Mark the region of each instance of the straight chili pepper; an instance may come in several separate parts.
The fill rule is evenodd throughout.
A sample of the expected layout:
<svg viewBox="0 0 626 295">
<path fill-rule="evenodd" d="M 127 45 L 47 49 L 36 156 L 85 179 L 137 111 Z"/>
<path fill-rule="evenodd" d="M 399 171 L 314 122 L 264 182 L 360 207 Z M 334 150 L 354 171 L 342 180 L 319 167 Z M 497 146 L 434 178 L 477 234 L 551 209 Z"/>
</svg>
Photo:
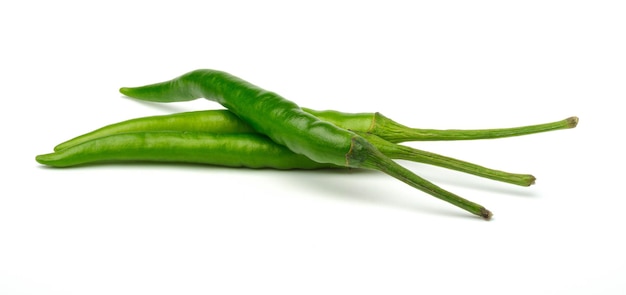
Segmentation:
<svg viewBox="0 0 626 295">
<path fill-rule="evenodd" d="M 272 156 L 266 147 L 259 147 L 259 142 L 263 138 L 255 138 L 249 139 L 243 136 L 229 138 L 225 136 L 213 138 L 207 136 L 195 138 L 188 136 L 187 141 L 213 141 L 209 143 L 191 143 L 185 144 L 173 137 L 176 132 L 191 132 L 217 134 L 234 133 L 256 133 L 253 129 L 228 110 L 208 110 L 138 118 L 111 124 L 79 136 L 55 146 L 56 155 L 42 155 L 37 157 L 37 161 L 43 164 L 58 167 L 65 167 L 101 161 L 119 161 L 118 153 L 122 153 L 125 145 L 132 145 L 129 141 L 133 139 L 140 140 L 142 136 L 128 137 L 109 137 L 117 134 L 150 132 L 152 137 L 161 132 L 162 136 L 172 136 L 175 143 L 181 145 L 174 148 L 171 153 L 182 154 L 186 146 L 207 145 L 207 151 L 219 144 L 214 141 L 238 140 L 237 146 L 246 146 L 245 141 L 250 141 L 248 152 L 252 154 L 258 154 L 258 160 L 248 163 L 247 157 L 241 162 L 242 166 L 255 168 L 260 167 L 284 169 L 312 169 L 308 159 L 300 162 L 294 161 L 291 155 L 288 156 L 281 150 Z M 534 183 L 535 177 L 528 174 L 517 174 L 491 169 L 467 162 L 401 145 L 391 143 L 373 134 L 365 132 L 356 132 L 366 138 L 384 154 L 393 159 L 400 159 L 429 164 L 455 170 L 498 181 L 524 186 L 528 186 Z M 199 163 L 221 165 L 219 161 L 210 158 L 216 157 L 216 153 L 207 152 Z M 159 148 L 156 139 L 145 143 L 146 154 L 155 149 Z M 160 157 L 165 161 L 181 161 L 181 156 L 169 158 L 167 152 Z M 292 166 L 280 167 L 274 162 L 282 158 Z M 123 160 L 148 160 L 141 157 L 129 156 Z M 266 137 L 267 145 L 278 145 Z M 239 154 L 241 149 L 235 148 L 231 153 Z M 185 162 L 196 162 L 196 158 L 191 157 Z M 107 139 L 83 144 L 103 137 Z M 118 144 L 115 140 L 125 141 L 127 144 Z M 220 143 L 225 149 L 230 146 L 226 143 Z M 262 158 L 272 157 L 264 164 Z M 191 148 L 190 155 L 198 154 Z M 98 155 L 98 150 L 102 150 L 102 155 Z M 114 149 L 118 149 L 117 153 L 112 153 Z M 140 148 L 134 146 L 133 151 Z M 228 162 L 222 166 L 230 166 Z M 90 153 L 90 157 L 83 156 Z M 167 141 L 158 141 L 163 144 Z"/>
<path fill-rule="evenodd" d="M 335 165 L 315 162 L 302 155 L 296 154 L 285 147 L 274 143 L 265 136 L 257 133 L 218 133 L 196 132 L 160 131 L 148 131 L 146 132 L 130 132 L 110 135 L 86 141 L 49 154 L 38 155 L 36 159 L 39 163 L 55 167 L 69 167 L 91 163 L 110 162 L 142 161 L 163 162 L 177 162 L 205 164 L 233 167 L 288 169 L 315 169 L 336 167 Z"/>
<path fill-rule="evenodd" d="M 575 116 L 567 119 L 548 123 L 509 128 L 468 130 L 460 129 L 447 129 L 449 130 L 411 128 L 387 118 L 379 113 L 345 113 L 331 110 L 321 111 L 303 108 L 307 112 L 345 129 L 370 133 L 390 142 L 396 143 L 408 141 L 468 140 L 518 136 L 563 129 L 574 128 L 578 120 Z M 163 131 L 166 125 L 168 131 L 191 131 L 229 133 L 250 132 L 256 132 L 250 126 L 231 112 L 223 110 L 207 110 L 138 118 L 112 124 L 77 137 L 57 145 L 54 150 L 60 150 L 85 141 L 112 134 L 135 131 Z"/>
</svg>

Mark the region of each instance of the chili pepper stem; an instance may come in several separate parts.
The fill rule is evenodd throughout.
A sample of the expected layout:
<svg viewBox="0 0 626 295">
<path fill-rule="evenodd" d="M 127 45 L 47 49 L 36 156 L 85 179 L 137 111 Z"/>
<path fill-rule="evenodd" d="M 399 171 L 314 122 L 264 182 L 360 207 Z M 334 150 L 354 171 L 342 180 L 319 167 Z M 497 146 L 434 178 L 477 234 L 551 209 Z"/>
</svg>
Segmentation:
<svg viewBox="0 0 626 295">
<path fill-rule="evenodd" d="M 574 116 L 558 121 L 547 123 L 517 127 L 507 128 L 485 129 L 449 129 L 445 130 L 437 129 L 424 129 L 407 127 L 388 118 L 377 112 L 375 118 L 375 123 L 369 132 L 373 133 L 391 142 L 396 143 L 410 141 L 432 141 L 455 140 L 467 140 L 490 139 L 519 136 L 558 130 L 575 128 L 578 123 L 578 118 Z"/>
<path fill-rule="evenodd" d="M 492 213 L 483 206 L 465 199 L 446 190 L 420 177 L 403 167 L 384 155 L 367 141 L 362 137 L 358 136 L 353 138 L 352 143 L 352 147 L 346 156 L 346 160 L 350 166 L 358 166 L 364 168 L 378 170 L 387 174 L 411 186 L 469 212 L 488 220 L 492 217 Z"/>
<path fill-rule="evenodd" d="M 433 153 L 389 142 L 375 135 L 361 132 L 356 132 L 371 143 L 385 155 L 393 159 L 402 159 L 437 166 L 462 172 L 494 180 L 522 186 L 528 186 L 533 185 L 536 179 L 533 175 L 527 174 L 521 174 L 506 172 L 485 167 L 479 165 Z"/>
</svg>

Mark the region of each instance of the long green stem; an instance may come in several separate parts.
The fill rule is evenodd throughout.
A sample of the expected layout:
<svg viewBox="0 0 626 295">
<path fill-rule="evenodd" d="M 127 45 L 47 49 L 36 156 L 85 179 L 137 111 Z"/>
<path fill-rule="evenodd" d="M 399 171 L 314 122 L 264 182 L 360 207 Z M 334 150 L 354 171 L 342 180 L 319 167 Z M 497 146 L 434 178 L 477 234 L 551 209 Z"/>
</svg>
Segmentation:
<svg viewBox="0 0 626 295">
<path fill-rule="evenodd" d="M 578 117 L 572 117 L 562 120 L 548 123 L 508 128 L 466 130 L 460 129 L 450 129 L 446 130 L 411 128 L 398 123 L 379 114 L 377 121 L 370 132 L 375 134 L 382 138 L 394 143 L 410 141 L 428 141 L 461 140 L 492 139 L 498 138 L 518 136 L 571 128 L 575 128 L 578 122 Z"/>
<path fill-rule="evenodd" d="M 438 186 L 423 178 L 417 175 L 393 161 L 371 145 L 367 140 L 362 137 L 355 137 L 353 140 L 353 147 L 347 157 L 349 159 L 361 160 L 361 167 L 371 169 L 378 170 L 387 174 L 415 188 L 478 216 L 488 220 L 492 217 L 492 213 L 483 206 L 463 198 Z"/>
<path fill-rule="evenodd" d="M 520 174 L 501 171 L 484 167 L 479 165 L 434 153 L 429 152 L 402 145 L 391 143 L 375 135 L 364 133 L 358 133 L 379 149 L 385 155 L 393 159 L 400 159 L 433 165 L 466 173 L 494 180 L 522 186 L 529 186 L 535 183 L 536 178 L 529 174 Z"/>
</svg>

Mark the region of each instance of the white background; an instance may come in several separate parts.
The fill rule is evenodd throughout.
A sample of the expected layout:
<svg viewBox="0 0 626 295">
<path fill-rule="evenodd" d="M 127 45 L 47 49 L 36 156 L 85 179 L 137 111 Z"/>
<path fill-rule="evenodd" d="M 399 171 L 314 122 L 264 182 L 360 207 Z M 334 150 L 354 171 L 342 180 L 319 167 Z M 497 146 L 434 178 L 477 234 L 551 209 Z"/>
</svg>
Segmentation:
<svg viewBox="0 0 626 295">
<path fill-rule="evenodd" d="M 626 294 L 625 193 L 623 187 L 623 101 L 626 94 L 626 11 L 622 1 L 317 1 L 309 3 L 270 1 L 151 1 L 100 2 L 62 1 L 4 1 L 0 6 L 0 80 L 2 85 L 0 219 L 0 294 L 505 294 Z M 35 155 L 49 152 L 60 142 L 104 125 L 136 117 L 221 107 L 206 100 L 163 105 L 137 102 L 119 95 L 118 88 L 167 80 L 199 67 L 225 70 L 307 107 L 348 111 L 378 111 L 404 124 L 424 128 L 494 128 L 549 122 L 579 115 L 579 128 L 530 136 L 489 141 L 416 143 L 412 146 L 504 170 L 535 174 L 538 183 L 527 189 L 423 165 L 401 162 L 418 174 L 495 212 L 493 220 L 486 222 L 375 171 L 282 171 L 157 164 L 102 165 L 53 170 L 35 163 Z"/>
</svg>

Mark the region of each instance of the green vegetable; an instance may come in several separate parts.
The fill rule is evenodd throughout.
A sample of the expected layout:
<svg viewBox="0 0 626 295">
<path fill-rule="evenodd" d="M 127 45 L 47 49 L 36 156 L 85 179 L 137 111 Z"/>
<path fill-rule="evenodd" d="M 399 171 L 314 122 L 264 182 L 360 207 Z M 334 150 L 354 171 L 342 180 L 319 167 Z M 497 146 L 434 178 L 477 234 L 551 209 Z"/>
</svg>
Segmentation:
<svg viewBox="0 0 626 295">
<path fill-rule="evenodd" d="M 288 148 L 295 153 L 303 155 L 316 162 L 348 167 L 371 169 L 381 171 L 429 194 L 448 202 L 473 214 L 489 219 L 493 214 L 484 207 L 445 190 L 414 174 L 384 155 L 366 139 L 355 133 L 320 119 L 304 111 L 296 104 L 274 93 L 265 90 L 224 72 L 212 70 L 195 70 L 171 81 L 134 88 L 121 88 L 120 91 L 127 96 L 152 101 L 167 101 L 171 99 L 178 101 L 188 101 L 203 97 L 218 102 L 242 119 L 258 132 L 266 135 L 275 142 Z"/>
<path fill-rule="evenodd" d="M 578 119 L 574 117 L 559 121 L 542 124 L 510 128 L 471 130 L 462 130 L 454 129 L 446 130 L 413 128 L 407 127 L 383 116 L 379 113 L 344 113 L 330 110 L 320 111 L 302 108 L 307 112 L 323 120 L 349 130 L 371 133 L 391 142 L 451 140 L 465 140 L 495 138 L 524 135 L 555 130 L 571 128 L 575 127 Z M 250 126 L 228 110 L 205 110 L 203 111 L 186 112 L 168 115 L 154 116 L 133 119 L 106 126 L 62 143 L 54 147 L 55 151 L 96 138 L 124 132 L 143 131 L 190 131 L 226 133 L 255 132 Z"/>
<path fill-rule="evenodd" d="M 119 157 L 111 151 L 120 148 L 119 154 L 131 143 L 119 144 L 114 140 L 129 141 L 134 137 L 119 137 L 107 138 L 98 142 L 92 142 L 79 148 L 71 148 L 97 139 L 113 135 L 134 132 L 159 132 L 168 131 L 163 136 L 173 136 L 175 132 L 199 132 L 213 134 L 236 133 L 255 133 L 255 131 L 232 113 L 226 110 L 208 110 L 139 118 L 129 120 L 108 125 L 65 142 L 55 147 L 56 154 L 38 156 L 36 160 L 42 164 L 59 167 L 64 167 L 101 161 L 138 160 L 148 160 L 140 157 L 120 159 L 111 156 Z M 391 143 L 377 136 L 363 132 L 358 133 L 365 137 L 384 154 L 393 159 L 401 159 L 434 165 L 467 173 L 482 177 L 523 186 L 528 186 L 534 183 L 535 177 L 527 174 L 516 174 L 491 169 L 470 163 L 401 145 Z M 293 156 L 283 151 L 283 147 L 278 145 L 267 138 L 260 138 L 254 137 L 247 151 L 251 154 L 258 154 L 258 159 L 249 163 L 243 159 L 236 164 L 217 162 L 212 158 L 217 154 L 209 152 L 205 153 L 203 160 L 192 157 L 184 161 L 217 165 L 230 166 L 260 167 L 286 169 L 301 169 L 324 168 L 329 167 L 312 165 L 307 157 L 297 157 L 300 162 L 295 161 Z M 168 159 L 168 153 L 161 154 L 161 161 L 182 161 L 181 156 L 186 146 L 195 146 L 209 143 L 184 143 L 176 140 L 182 146 L 176 146 L 176 158 Z M 248 139 L 244 136 L 229 138 L 224 136 L 216 138 L 206 137 L 187 137 L 187 141 L 202 140 L 237 140 L 237 146 L 243 146 Z M 146 144 L 147 153 L 156 148 L 154 141 Z M 290 166 L 280 166 L 275 163 L 281 159 Z M 267 149 L 268 145 L 276 145 L 281 148 Z M 234 149 L 231 153 L 236 154 L 240 153 L 240 149 Z M 261 148 L 259 142 L 263 140 L 267 141 Z M 270 157 L 267 163 L 262 163 L 263 159 Z M 221 143 L 224 148 L 228 147 L 228 143 Z M 93 156 L 84 157 L 85 153 Z M 100 154 L 99 149 L 106 150 Z M 213 141 L 212 146 L 218 145 Z M 191 156 L 196 152 L 190 151 Z M 269 153 L 276 150 L 275 154 Z M 223 150 L 226 154 L 229 150 Z M 255 152 L 257 146 L 259 151 Z"/>
<path fill-rule="evenodd" d="M 178 162 L 208 164 L 231 167 L 268 168 L 283 169 L 314 169 L 335 167 L 331 164 L 315 162 L 302 155 L 296 154 L 285 147 L 277 144 L 262 135 L 255 133 L 224 133 L 152 131 L 150 132 L 141 132 L 121 133 L 89 140 L 49 154 L 40 155 L 35 158 L 39 163 L 56 167 L 66 167 L 99 162 L 137 161 Z"/>
<path fill-rule="evenodd" d="M 110 135 L 129 132 L 148 131 L 170 131 L 193 132 L 234 133 L 257 133 L 251 127 L 231 112 L 227 110 L 210 110 L 206 111 L 185 112 L 170 115 L 152 116 L 128 120 L 108 125 L 93 131 L 68 140 L 54 147 L 54 151 L 59 151 L 84 142 L 98 138 Z"/>
</svg>

